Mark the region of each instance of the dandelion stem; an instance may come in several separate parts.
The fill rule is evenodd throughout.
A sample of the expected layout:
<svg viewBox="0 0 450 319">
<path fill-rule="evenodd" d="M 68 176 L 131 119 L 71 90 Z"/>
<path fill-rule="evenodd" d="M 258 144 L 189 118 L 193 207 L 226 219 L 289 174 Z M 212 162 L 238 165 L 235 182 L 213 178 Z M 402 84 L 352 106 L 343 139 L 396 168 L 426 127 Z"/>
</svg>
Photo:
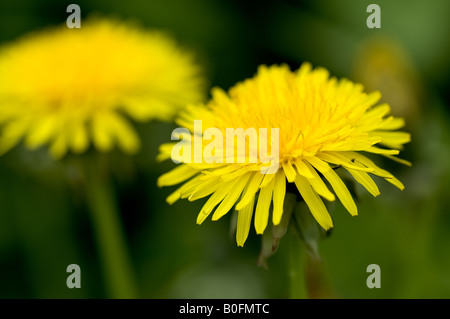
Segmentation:
<svg viewBox="0 0 450 319">
<path fill-rule="evenodd" d="M 291 225 L 287 233 L 289 240 L 289 249 L 288 253 L 289 257 L 289 270 L 290 292 L 290 298 L 295 299 L 304 299 L 308 298 L 306 286 L 305 269 L 305 253 L 302 242 L 296 229 Z"/>
<path fill-rule="evenodd" d="M 120 299 L 131 299 L 137 297 L 137 291 L 135 285 L 127 250 L 124 240 L 124 236 L 119 217 L 119 212 L 115 200 L 112 186 L 106 174 L 102 175 L 98 162 L 91 162 L 87 169 L 86 195 L 89 209 L 95 231 L 100 252 L 103 269 L 108 292 L 111 298 Z"/>
</svg>

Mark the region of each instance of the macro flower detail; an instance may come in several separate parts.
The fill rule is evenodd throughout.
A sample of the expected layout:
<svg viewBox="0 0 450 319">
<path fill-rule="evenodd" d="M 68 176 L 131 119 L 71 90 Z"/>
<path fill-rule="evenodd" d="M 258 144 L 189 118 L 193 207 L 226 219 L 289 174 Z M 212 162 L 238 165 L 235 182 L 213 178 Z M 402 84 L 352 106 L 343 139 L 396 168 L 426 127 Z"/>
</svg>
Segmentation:
<svg viewBox="0 0 450 319">
<path fill-rule="evenodd" d="M 389 104 L 377 104 L 381 96 L 379 92 L 365 93 L 361 84 L 355 84 L 348 80 L 330 77 L 329 72 L 323 68 L 312 69 L 310 63 L 305 63 L 293 73 L 288 66 L 260 66 L 255 77 L 236 84 L 228 93 L 218 88 L 213 89 L 211 101 L 205 105 L 191 105 L 179 117 L 177 123 L 190 131 L 191 135 L 182 139 L 195 140 L 194 121 L 202 119 L 202 134 L 209 128 L 216 128 L 225 134 L 226 128 L 279 128 L 279 136 L 277 145 L 279 162 L 277 172 L 273 174 L 262 174 L 260 168 L 265 165 L 259 156 L 256 162 L 208 161 L 184 163 L 158 178 L 159 187 L 185 183 L 166 199 L 171 204 L 183 197 L 191 201 L 209 196 L 197 218 L 199 225 L 212 213 L 212 220 L 217 220 L 234 208 L 238 212 L 236 238 L 238 246 L 243 246 L 248 236 L 253 221 L 256 232 L 262 235 L 270 219 L 275 226 L 282 220 L 284 199 L 288 188 L 294 186 L 305 202 L 316 221 L 325 229 L 333 228 L 333 222 L 323 200 L 334 201 L 337 197 L 351 215 L 358 215 L 357 207 L 348 189 L 337 172 L 337 167 L 342 167 L 373 196 L 381 194 L 371 175 L 380 177 L 402 190 L 404 185 L 389 172 L 377 166 L 365 153 L 382 155 L 408 165 L 407 161 L 395 157 L 406 143 L 410 141 L 410 134 L 397 130 L 404 126 L 403 119 L 391 116 Z M 172 150 L 175 143 L 161 145 L 159 159 L 174 159 Z M 249 159 L 251 154 L 256 154 L 260 145 L 249 143 L 244 156 Z M 215 154 L 222 154 L 225 160 L 231 145 L 224 140 L 223 149 L 215 149 Z M 204 152 L 208 146 L 203 140 L 202 147 Z M 271 144 L 269 150 L 276 146 Z"/>
<path fill-rule="evenodd" d="M 151 119 L 171 120 L 183 105 L 203 100 L 203 82 L 199 69 L 190 53 L 184 51 L 169 37 L 158 31 L 144 30 L 130 23 L 101 18 L 86 21 L 81 29 L 70 29 L 63 26 L 31 34 L 0 48 L 0 153 L 4 153 L 22 141 L 31 150 L 47 144 L 54 158 L 60 158 L 68 152 L 83 153 L 92 143 L 98 151 L 108 151 L 117 145 L 125 153 L 134 153 L 140 148 L 140 140 L 128 117 L 138 121 L 147 121 Z"/>
</svg>

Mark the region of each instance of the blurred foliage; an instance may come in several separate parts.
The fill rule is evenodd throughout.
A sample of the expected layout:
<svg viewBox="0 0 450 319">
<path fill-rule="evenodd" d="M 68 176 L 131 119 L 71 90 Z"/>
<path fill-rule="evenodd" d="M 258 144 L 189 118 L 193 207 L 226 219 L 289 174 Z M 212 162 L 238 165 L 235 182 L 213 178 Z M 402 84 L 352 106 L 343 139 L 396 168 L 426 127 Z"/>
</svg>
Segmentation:
<svg viewBox="0 0 450 319">
<path fill-rule="evenodd" d="M 205 69 L 211 86 L 228 88 L 236 82 L 253 75 L 259 64 L 287 63 L 296 69 L 304 60 L 326 67 L 334 75 L 362 82 L 368 90 L 380 90 L 385 101 L 390 103 L 394 114 L 404 116 L 413 139 L 401 155 L 414 163 L 412 169 L 387 160 L 382 163 L 405 183 L 406 189 L 402 192 L 378 179 L 381 195 L 375 199 L 358 187 L 359 217 L 351 217 L 339 204 L 331 208 L 335 229 L 319 244 L 320 262 L 310 260 L 308 272 L 311 297 L 366 298 L 450 298 L 450 165 L 449 89 L 450 69 L 450 2 L 443 0 L 398 2 L 377 0 L 381 8 L 381 29 L 368 29 L 366 7 L 374 1 L 351 0 L 335 1 L 261 1 L 257 3 L 234 0 L 209 1 L 205 0 L 137 1 L 78 0 L 84 18 L 94 13 L 139 21 L 144 27 L 165 29 L 194 52 Z M 115 170 L 114 185 L 141 294 L 144 298 L 286 298 L 289 292 L 285 266 L 286 249 L 282 239 L 277 252 L 268 261 L 268 270 L 256 266 L 262 238 L 252 232 L 244 248 L 237 248 L 230 231 L 231 213 L 217 222 L 206 221 L 201 227 L 194 223 L 202 202 L 179 201 L 171 207 L 163 200 L 173 189 L 157 189 L 156 178 L 173 166 L 171 162 L 157 163 L 155 159 L 159 144 L 169 141 L 174 124 L 153 122 L 136 125 L 143 140 L 143 149 L 137 156 L 127 158 L 117 153 L 110 154 Z M 29 152 L 19 147 L 0 158 L 0 298 L 104 298 L 105 292 L 96 244 L 79 181 L 81 177 L 69 157 L 63 162 L 53 162 L 44 150 Z M 0 42 L 5 43 L 31 31 L 66 22 L 69 1 L 4 0 L 0 2 Z M 82 289 L 66 288 L 66 266 L 73 263 L 80 265 L 82 273 Z M 381 266 L 381 289 L 368 289 L 366 267 L 373 263 Z"/>
</svg>

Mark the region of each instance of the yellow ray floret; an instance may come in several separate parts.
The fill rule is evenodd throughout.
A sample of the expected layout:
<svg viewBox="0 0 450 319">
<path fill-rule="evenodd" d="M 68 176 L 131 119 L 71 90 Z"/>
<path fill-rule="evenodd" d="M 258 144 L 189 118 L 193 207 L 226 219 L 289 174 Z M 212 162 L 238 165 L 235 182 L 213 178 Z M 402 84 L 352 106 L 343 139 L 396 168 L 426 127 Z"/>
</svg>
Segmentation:
<svg viewBox="0 0 450 319">
<path fill-rule="evenodd" d="M 161 176 L 158 181 L 159 186 L 173 185 L 188 181 L 167 198 L 170 204 L 181 198 L 197 199 L 209 196 L 196 221 L 201 224 L 212 212 L 212 219 L 217 220 L 234 207 L 238 212 L 236 240 L 239 246 L 243 245 L 248 235 L 251 220 L 253 217 L 256 233 L 263 234 L 271 218 L 273 225 L 279 224 L 283 215 L 284 200 L 289 182 L 295 186 L 316 220 L 325 230 L 334 226 L 323 200 L 332 201 L 337 197 L 351 215 L 358 215 L 357 207 L 349 191 L 335 169 L 341 167 L 349 172 L 351 176 L 374 196 L 378 196 L 380 192 L 371 175 L 382 177 L 400 189 L 404 188 L 403 184 L 390 173 L 380 168 L 361 152 L 378 154 L 410 164 L 395 157 L 410 138 L 409 133 L 396 131 L 404 125 L 404 120 L 390 116 L 390 107 L 386 104 L 376 105 L 381 96 L 378 92 L 365 93 L 362 86 L 345 79 L 331 78 L 324 68 L 312 69 L 310 64 L 306 63 L 293 73 L 287 65 L 275 66 L 261 66 L 256 76 L 232 87 L 228 93 L 216 88 L 212 90 L 212 98 L 207 105 L 192 105 L 179 117 L 178 123 L 190 131 L 190 136 L 186 138 L 188 157 L 171 153 L 175 144 L 161 145 L 159 158 L 176 160 L 184 164 Z M 271 174 L 262 174 L 261 168 L 266 164 L 260 155 L 261 144 L 252 142 L 250 136 L 240 135 L 236 139 L 249 142 L 244 154 L 236 157 L 237 145 L 226 140 L 227 128 L 257 129 L 258 139 L 267 138 L 268 133 L 260 128 L 278 128 L 278 170 Z M 211 138 L 195 146 L 195 138 L 212 127 L 223 133 L 221 143 L 215 144 L 215 154 L 220 154 L 215 163 L 204 157 L 201 162 L 193 163 L 191 151 L 199 150 L 210 151 Z M 202 121 L 201 132 L 194 132 L 196 119 Z M 243 158 L 247 161 L 226 161 L 234 158 L 236 160 Z M 274 150 L 276 146 L 272 143 L 267 149 Z M 257 153 L 256 161 L 249 161 Z"/>
<path fill-rule="evenodd" d="M 125 152 L 132 153 L 139 149 L 140 139 L 127 117 L 140 121 L 152 119 L 170 120 L 185 104 L 199 102 L 203 97 L 203 85 L 199 69 L 190 53 L 185 52 L 169 37 L 158 31 L 144 30 L 132 24 L 108 19 L 86 20 L 81 29 L 70 29 L 63 26 L 31 34 L 0 48 L 0 153 L 5 152 L 21 141 L 31 150 L 47 144 L 55 157 L 61 157 L 69 151 L 76 153 L 84 152 L 92 143 L 99 151 L 108 151 L 116 145 Z"/>
</svg>

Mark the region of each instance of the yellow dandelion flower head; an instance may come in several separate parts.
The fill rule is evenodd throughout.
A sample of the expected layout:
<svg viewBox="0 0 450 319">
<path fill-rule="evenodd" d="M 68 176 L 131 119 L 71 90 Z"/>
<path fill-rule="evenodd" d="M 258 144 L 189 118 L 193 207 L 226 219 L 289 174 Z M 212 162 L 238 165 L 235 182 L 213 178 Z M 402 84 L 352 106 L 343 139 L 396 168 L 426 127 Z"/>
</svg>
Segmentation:
<svg viewBox="0 0 450 319">
<path fill-rule="evenodd" d="M 296 188 L 317 221 L 324 229 L 332 228 L 333 222 L 322 199 L 334 201 L 336 196 L 351 215 L 357 215 L 357 207 L 349 191 L 335 169 L 341 166 L 350 173 L 354 179 L 375 196 L 379 195 L 379 189 L 370 174 L 382 177 L 400 189 L 404 188 L 401 182 L 390 173 L 379 167 L 362 152 L 380 154 L 409 165 L 409 163 L 395 157 L 404 144 L 410 141 L 410 134 L 397 130 L 404 125 L 403 119 L 390 116 L 390 107 L 386 104 L 378 104 L 380 93 L 364 93 L 362 85 L 353 83 L 349 80 L 330 77 L 329 72 L 323 68 L 312 69 L 310 63 L 305 63 L 293 73 L 288 66 L 260 66 L 255 77 L 235 85 L 227 93 L 220 89 L 213 89 L 211 101 L 206 105 L 190 106 L 177 122 L 192 132 L 191 140 L 195 139 L 193 122 L 197 119 L 202 119 L 202 133 L 213 127 L 224 133 L 230 128 L 278 128 L 278 164 L 276 173 L 262 173 L 261 169 L 265 164 L 259 156 L 254 162 L 227 161 L 227 153 L 239 143 L 215 143 L 216 154 L 222 154 L 225 160 L 212 162 L 205 158 L 200 162 L 184 163 L 159 178 L 158 186 L 167 186 L 186 182 L 167 198 L 170 204 L 181 198 L 187 198 L 191 201 L 210 195 L 199 214 L 196 222 L 201 223 L 214 211 L 212 219 L 217 220 L 234 207 L 238 213 L 236 238 L 241 247 L 247 239 L 253 216 L 256 232 L 262 235 L 271 216 L 274 225 L 280 224 L 287 184 L 292 183 Z M 173 157 L 174 143 L 160 146 L 160 159 Z M 244 157 L 248 159 L 251 153 L 259 154 L 257 148 L 262 144 L 249 142 Z M 200 147 L 206 151 L 210 144 L 204 139 Z M 221 149 L 217 149 L 221 145 L 226 145 Z"/>
<path fill-rule="evenodd" d="M 55 157 L 61 157 L 69 151 L 82 154 L 92 143 L 99 151 L 108 151 L 117 144 L 124 152 L 133 153 L 139 149 L 140 139 L 126 117 L 142 122 L 151 119 L 171 120 L 180 108 L 189 103 L 199 102 L 203 97 L 203 83 L 199 66 L 195 64 L 193 56 L 179 47 L 171 37 L 159 31 L 142 29 L 132 23 L 105 18 L 87 19 L 79 29 L 70 29 L 66 25 L 34 33 L 0 48 L 0 152 L 5 152 L 23 140 L 26 146 L 32 150 L 47 144 Z"/>
</svg>

